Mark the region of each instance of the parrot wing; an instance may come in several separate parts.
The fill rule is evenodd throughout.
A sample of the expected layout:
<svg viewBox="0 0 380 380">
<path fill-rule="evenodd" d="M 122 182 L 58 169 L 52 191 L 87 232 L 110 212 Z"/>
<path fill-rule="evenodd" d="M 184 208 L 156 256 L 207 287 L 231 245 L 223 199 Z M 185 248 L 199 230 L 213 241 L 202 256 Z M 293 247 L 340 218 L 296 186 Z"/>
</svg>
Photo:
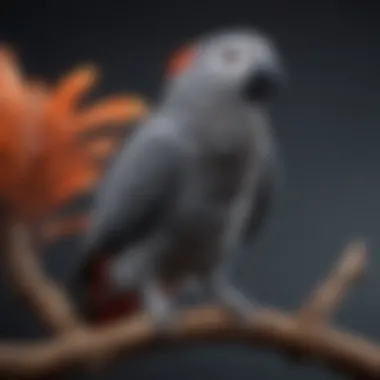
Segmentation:
<svg viewBox="0 0 380 380">
<path fill-rule="evenodd" d="M 246 241 L 254 241 L 264 225 L 272 209 L 277 193 L 280 188 L 283 171 L 281 155 L 278 149 L 267 113 L 260 109 L 252 109 L 250 116 L 250 123 L 256 127 L 256 139 L 258 139 L 260 149 L 264 155 L 265 159 L 257 163 L 260 167 L 260 172 L 257 184 L 257 191 L 254 191 L 253 200 L 250 207 L 248 220 L 246 222 L 245 228 L 243 232 L 243 239 Z"/>
<path fill-rule="evenodd" d="M 283 188 L 284 175 L 283 162 L 276 148 L 272 153 L 272 158 L 268 163 L 268 164 L 262 172 L 258 185 L 257 193 L 254 194 L 255 198 L 252 204 L 244 234 L 244 239 L 251 241 L 255 239 L 260 232 L 274 206 L 278 195 Z"/>
<path fill-rule="evenodd" d="M 123 248 L 127 247 L 148 235 L 160 222 L 164 218 L 166 211 L 170 209 L 170 204 L 178 187 L 181 171 L 181 151 L 172 134 L 162 125 L 162 121 L 156 121 L 138 128 L 135 134 L 125 144 L 111 166 L 99 188 L 90 222 L 90 226 L 84 246 L 79 258 L 80 263 L 74 276 L 86 276 L 87 270 L 93 261 L 101 255 L 114 255 L 120 252 Z"/>
<path fill-rule="evenodd" d="M 270 212 L 274 196 L 274 186 L 273 181 L 269 178 L 263 178 L 259 186 L 257 194 L 252 206 L 247 223 L 244 234 L 244 240 L 249 240 L 254 239 L 260 231 L 266 220 Z"/>
</svg>

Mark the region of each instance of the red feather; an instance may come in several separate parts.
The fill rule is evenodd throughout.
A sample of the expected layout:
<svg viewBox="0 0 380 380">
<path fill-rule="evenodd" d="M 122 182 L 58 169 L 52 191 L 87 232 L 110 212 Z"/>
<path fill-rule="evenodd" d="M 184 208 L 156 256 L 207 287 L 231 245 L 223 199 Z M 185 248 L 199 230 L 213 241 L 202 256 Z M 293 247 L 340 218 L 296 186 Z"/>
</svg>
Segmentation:
<svg viewBox="0 0 380 380">
<path fill-rule="evenodd" d="M 95 324 L 104 324 L 129 315 L 139 310 L 140 306 L 140 301 L 138 292 L 134 291 L 115 294 L 111 291 L 111 286 L 108 281 L 107 271 L 108 261 L 107 259 L 100 259 L 93 264 L 90 286 L 87 295 L 86 300 L 92 315 Z"/>
<path fill-rule="evenodd" d="M 174 77 L 182 73 L 186 70 L 191 66 L 195 59 L 195 50 L 193 45 L 185 45 L 179 49 L 174 52 L 170 57 L 167 64 L 165 73 L 167 77 Z"/>
</svg>

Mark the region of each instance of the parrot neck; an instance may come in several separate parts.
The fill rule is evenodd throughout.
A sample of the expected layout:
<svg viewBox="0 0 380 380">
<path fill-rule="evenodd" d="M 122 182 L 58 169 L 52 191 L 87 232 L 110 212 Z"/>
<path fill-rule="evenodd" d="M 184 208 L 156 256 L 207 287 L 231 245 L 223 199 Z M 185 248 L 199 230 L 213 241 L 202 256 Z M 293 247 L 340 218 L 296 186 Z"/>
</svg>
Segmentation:
<svg viewBox="0 0 380 380">
<path fill-rule="evenodd" d="M 238 96 L 211 96 L 209 97 L 202 93 L 197 96 L 191 97 L 167 97 L 163 107 L 164 113 L 169 115 L 177 127 L 189 140 L 202 147 L 208 152 L 217 156 L 230 156 L 238 152 L 246 150 L 246 145 L 250 138 L 250 123 L 246 119 L 248 110 L 246 104 L 240 100 Z"/>
<path fill-rule="evenodd" d="M 230 93 L 226 93 L 207 86 L 204 88 L 199 89 L 199 85 L 194 84 L 192 89 L 190 84 L 186 82 L 186 89 L 182 88 L 181 85 L 169 87 L 164 95 L 163 108 L 176 114 L 180 115 L 182 120 L 189 118 L 193 121 L 197 116 L 202 117 L 211 110 L 230 108 L 232 106 L 240 100 L 237 94 Z"/>
</svg>

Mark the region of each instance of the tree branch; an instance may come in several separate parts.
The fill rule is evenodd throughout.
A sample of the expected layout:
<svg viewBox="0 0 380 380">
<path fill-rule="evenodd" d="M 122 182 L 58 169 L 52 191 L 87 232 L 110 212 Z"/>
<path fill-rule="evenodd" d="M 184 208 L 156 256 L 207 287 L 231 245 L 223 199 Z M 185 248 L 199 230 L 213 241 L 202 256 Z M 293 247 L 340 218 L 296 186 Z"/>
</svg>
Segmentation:
<svg viewBox="0 0 380 380">
<path fill-rule="evenodd" d="M 174 341 L 183 340 L 226 340 L 268 345 L 286 350 L 295 348 L 300 349 L 311 358 L 318 359 L 329 365 L 341 367 L 345 371 L 354 371 L 363 377 L 376 378 L 380 377 L 380 347 L 354 335 L 328 327 L 314 327 L 309 330 L 299 327 L 297 319 L 288 314 L 273 310 L 261 310 L 253 317 L 250 326 L 246 328 L 239 328 L 226 312 L 222 309 L 205 307 L 189 310 L 183 315 L 178 333 L 172 337 Z M 138 349 L 147 348 L 159 339 L 148 320 L 142 316 L 137 316 L 127 321 L 122 322 L 97 330 L 80 331 L 67 335 L 60 339 L 53 340 L 43 343 L 0 346 L 0 366 L 1 372 L 14 375 L 18 377 L 33 377 L 57 368 L 62 368 L 86 362 L 107 352 L 121 350 L 134 351 Z"/>
<path fill-rule="evenodd" d="M 261 309 L 252 316 L 251 323 L 247 326 L 239 326 L 228 312 L 216 307 L 199 307 L 187 310 L 180 316 L 179 327 L 173 335 L 167 337 L 168 341 L 214 340 L 235 341 L 268 346 L 288 352 L 301 351 L 304 356 L 363 379 L 380 379 L 380 346 L 356 335 L 342 331 L 325 323 L 326 318 L 342 296 L 350 283 L 364 270 L 365 252 L 363 244 L 349 245 L 336 267 L 304 306 L 300 312 L 292 314 L 270 309 Z M 89 362 L 108 358 L 110 354 L 115 354 L 123 351 L 127 354 L 150 346 L 161 339 L 145 315 L 137 315 L 125 321 L 119 321 L 109 326 L 100 328 L 80 327 L 55 338 L 37 343 L 11 344 L 0 345 L 0 373 L 18 378 L 30 378 L 48 373 L 54 370 L 80 365 L 88 366 Z M 300 318 L 304 314 L 311 316 L 315 313 L 316 317 L 308 319 Z"/>
<path fill-rule="evenodd" d="M 5 254 L 5 260 L 12 284 L 16 290 L 17 294 L 24 298 L 43 322 L 56 334 L 62 334 L 75 329 L 82 324 L 79 318 L 75 313 L 70 302 L 66 297 L 65 293 L 42 272 L 36 255 L 31 249 L 32 245 L 27 232 L 23 226 L 19 225 L 9 225 L 8 250 L 9 254 Z"/>
<path fill-rule="evenodd" d="M 341 257 L 327 278 L 316 288 L 314 292 L 300 309 L 299 314 L 300 319 L 306 323 L 325 323 L 338 306 L 340 302 L 351 286 L 360 278 L 364 275 L 367 254 L 365 245 L 360 242 L 354 242 L 348 244 Z"/>
</svg>

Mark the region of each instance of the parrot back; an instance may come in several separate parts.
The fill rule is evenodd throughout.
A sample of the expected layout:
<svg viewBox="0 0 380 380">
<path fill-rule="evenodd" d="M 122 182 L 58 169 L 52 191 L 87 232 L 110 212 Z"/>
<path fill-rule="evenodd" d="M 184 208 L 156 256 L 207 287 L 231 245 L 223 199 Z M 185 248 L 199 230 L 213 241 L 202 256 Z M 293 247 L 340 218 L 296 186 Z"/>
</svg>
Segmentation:
<svg viewBox="0 0 380 380">
<path fill-rule="evenodd" d="M 181 189 L 176 200 L 174 209 L 167 224 L 167 233 L 171 236 L 168 245 L 161 254 L 160 271 L 166 279 L 175 280 L 195 272 L 204 274 L 211 270 L 220 259 L 222 241 L 230 224 L 230 215 L 242 192 L 252 197 L 246 204 L 250 206 L 246 213 L 255 212 L 257 195 L 255 188 L 241 189 L 248 173 L 254 171 L 268 159 L 271 142 L 263 119 L 253 115 L 250 108 L 246 108 L 227 106 L 222 110 L 218 110 L 216 118 L 214 113 L 204 114 L 198 125 L 187 128 L 190 132 L 187 136 L 189 147 L 188 152 Z"/>
</svg>

